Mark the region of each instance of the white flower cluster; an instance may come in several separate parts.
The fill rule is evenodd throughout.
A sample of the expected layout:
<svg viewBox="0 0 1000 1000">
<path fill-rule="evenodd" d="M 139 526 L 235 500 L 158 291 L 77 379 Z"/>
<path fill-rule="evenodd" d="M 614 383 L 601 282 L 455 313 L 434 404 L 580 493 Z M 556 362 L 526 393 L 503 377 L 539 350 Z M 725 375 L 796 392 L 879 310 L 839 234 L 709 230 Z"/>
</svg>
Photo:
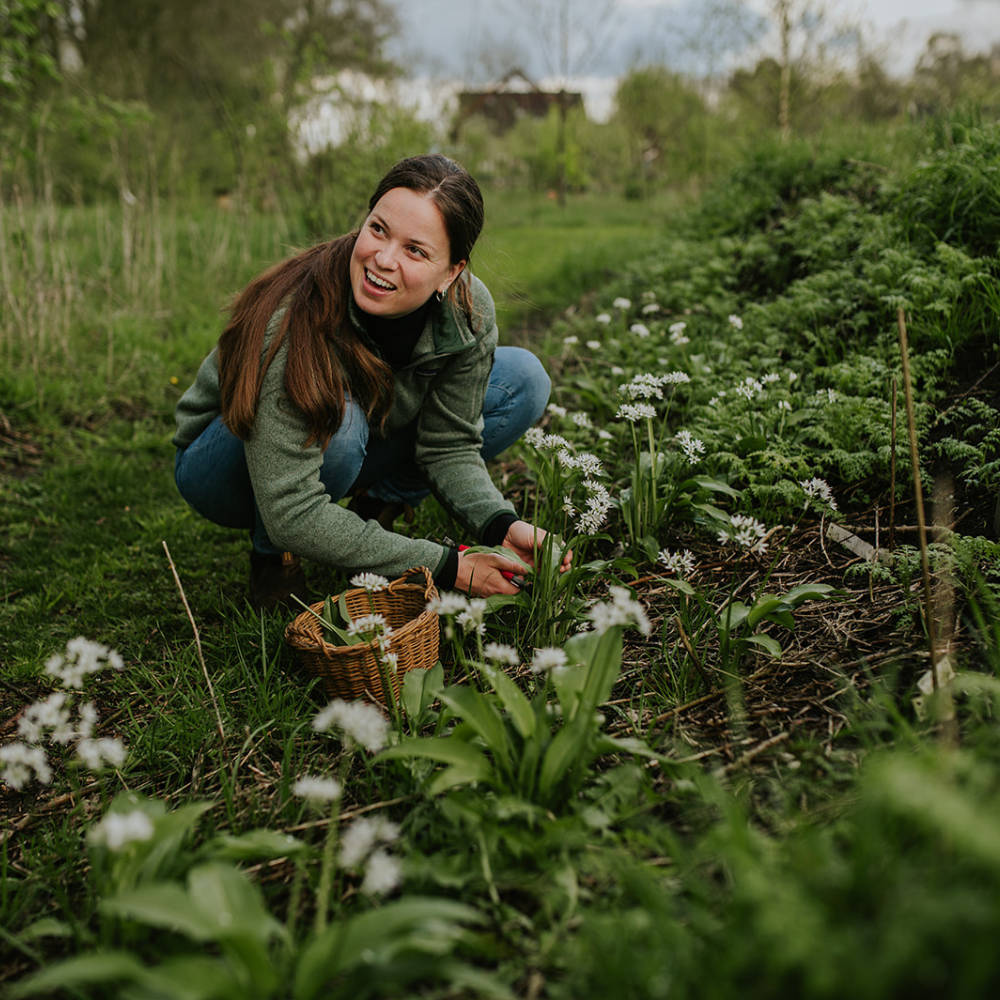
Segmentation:
<svg viewBox="0 0 1000 1000">
<path fill-rule="evenodd" d="M 813 479 L 807 481 L 803 481 L 799 484 L 805 492 L 807 499 L 816 498 L 827 505 L 835 512 L 838 508 L 831 490 L 828 484 L 823 479 L 814 477 Z"/>
<path fill-rule="evenodd" d="M 297 780 L 292 787 L 293 794 L 314 802 L 330 802 L 338 800 L 342 796 L 343 788 L 340 782 L 334 778 L 325 778 L 317 776 L 305 775 Z"/>
<path fill-rule="evenodd" d="M 616 297 L 612 304 L 614 308 L 624 310 L 631 308 L 631 300 L 625 297 Z"/>
<path fill-rule="evenodd" d="M 738 315 L 732 314 L 728 318 L 729 322 L 735 329 L 739 330 L 743 330 L 743 321 Z"/>
<path fill-rule="evenodd" d="M 634 334 L 641 339 L 649 338 L 650 334 L 650 331 L 648 327 L 641 323 L 635 323 L 630 326 L 630 332 Z"/>
<path fill-rule="evenodd" d="M 313 719 L 312 728 L 320 732 L 329 730 L 332 726 L 337 726 L 350 738 L 372 752 L 377 752 L 385 745 L 389 730 L 389 723 L 385 716 L 374 706 L 364 701 L 347 702 L 341 699 L 335 699 Z"/>
<path fill-rule="evenodd" d="M 531 427 L 525 433 L 522 438 L 529 444 L 537 449 L 544 449 L 554 451 L 568 450 L 572 451 L 573 447 L 567 439 L 557 434 L 547 434 L 538 427 Z"/>
<path fill-rule="evenodd" d="M 0 768 L 4 784 L 18 791 L 35 778 L 45 785 L 52 781 L 52 770 L 42 743 L 46 741 L 64 746 L 74 742 L 77 755 L 88 770 L 101 771 L 106 763 L 118 769 L 125 763 L 127 750 L 120 740 L 107 738 L 95 739 L 94 732 L 98 719 L 97 709 L 89 702 L 79 706 L 73 719 L 73 691 L 82 688 L 86 677 L 108 667 L 120 670 L 125 666 L 118 653 L 100 644 L 79 637 L 68 641 L 65 654 L 52 656 L 45 665 L 46 672 L 65 688 L 72 689 L 57 691 L 25 708 L 18 722 L 19 741 L 0 747 Z"/>
<path fill-rule="evenodd" d="M 645 403 L 624 403 L 620 405 L 615 418 L 623 418 L 632 423 L 636 423 L 644 419 L 654 419 L 656 415 L 656 410 L 651 404 Z"/>
<path fill-rule="evenodd" d="M 577 530 L 582 534 L 594 535 L 604 523 L 612 504 L 609 492 L 605 486 L 593 479 L 587 478 L 583 484 L 587 494 L 583 511 L 577 511 L 570 496 L 565 498 L 563 508 L 565 512 L 571 516 L 579 515 L 577 522 Z"/>
<path fill-rule="evenodd" d="M 689 430 L 682 429 L 675 435 L 675 439 L 679 444 L 687 459 L 688 463 L 692 465 L 697 464 L 701 456 L 705 454 L 706 449 L 702 440 L 693 437 Z"/>
<path fill-rule="evenodd" d="M 386 577 L 370 572 L 364 572 L 351 578 L 350 582 L 353 587 L 364 589 L 370 593 L 375 593 L 386 589 L 389 585 L 389 581 Z"/>
<path fill-rule="evenodd" d="M 340 863 L 347 868 L 358 868 L 362 863 L 366 865 L 365 877 L 362 883 L 362 891 L 372 895 L 389 893 L 400 884 L 402 872 L 400 862 L 384 848 L 399 839 L 399 828 L 395 823 L 380 817 L 361 817 L 345 830 L 341 840 Z"/>
<path fill-rule="evenodd" d="M 695 568 L 694 555 L 688 550 L 676 553 L 672 553 L 666 548 L 660 551 L 658 555 L 658 561 L 667 571 L 675 574 L 682 579 L 691 574 Z"/>
<path fill-rule="evenodd" d="M 750 515 L 732 515 L 731 520 L 731 530 L 722 529 L 718 533 L 718 540 L 720 544 L 725 545 L 731 542 L 747 551 L 757 554 L 765 554 L 767 547 L 765 540 L 766 527 Z"/>
<path fill-rule="evenodd" d="M 509 666 L 514 667 L 518 666 L 520 662 L 520 658 L 516 649 L 510 646 L 494 642 L 490 642 L 485 646 L 483 651 L 485 659 L 499 666 Z"/>
<path fill-rule="evenodd" d="M 690 343 L 690 339 L 684 334 L 687 324 L 684 322 L 676 322 L 668 328 L 671 342 L 677 346 L 682 346 Z"/>
<path fill-rule="evenodd" d="M 445 592 L 430 600 L 426 606 L 427 610 L 440 616 L 457 625 L 465 632 L 474 632 L 480 635 L 486 634 L 485 616 L 488 606 L 486 599 L 476 598 L 470 599 L 457 592 Z"/>
<path fill-rule="evenodd" d="M 567 663 L 567 655 L 563 649 L 554 647 L 535 649 L 530 669 L 533 674 L 545 674 L 565 667 Z"/>
<path fill-rule="evenodd" d="M 65 654 L 55 654 L 45 663 L 45 671 L 56 679 L 64 688 L 82 689 L 85 676 L 98 672 L 108 666 L 121 671 L 125 666 L 118 653 L 101 644 L 93 642 L 82 637 L 78 637 L 67 642 Z"/>
<path fill-rule="evenodd" d="M 626 587 L 613 586 L 609 588 L 610 601 L 596 604 L 587 612 L 594 632 L 602 633 L 615 626 L 634 626 L 645 635 L 651 631 L 651 625 L 643 607 L 638 601 L 634 600 L 630 591 Z"/>
<path fill-rule="evenodd" d="M 99 823 L 90 828 L 87 839 L 93 844 L 104 846 L 115 852 L 121 851 L 131 843 L 151 840 L 154 834 L 154 824 L 148 815 L 141 810 L 137 809 L 127 813 L 117 812 L 108 812 Z"/>
</svg>

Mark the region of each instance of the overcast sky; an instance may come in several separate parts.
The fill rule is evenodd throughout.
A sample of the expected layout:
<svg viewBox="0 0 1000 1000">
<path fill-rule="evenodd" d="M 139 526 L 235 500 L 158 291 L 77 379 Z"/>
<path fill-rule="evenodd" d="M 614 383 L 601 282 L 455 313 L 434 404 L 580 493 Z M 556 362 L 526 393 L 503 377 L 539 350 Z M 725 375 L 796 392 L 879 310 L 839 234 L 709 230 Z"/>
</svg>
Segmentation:
<svg viewBox="0 0 1000 1000">
<path fill-rule="evenodd" d="M 520 62 L 534 79 L 554 75 L 560 70 L 557 46 L 543 42 L 547 20 L 551 22 L 560 5 L 556 0 L 391 0 L 405 29 L 393 44 L 392 53 L 412 68 L 412 74 L 459 78 L 466 81 L 495 79 L 502 68 Z M 570 0 L 571 34 L 577 44 L 569 57 L 569 70 L 573 75 L 618 76 L 639 61 L 657 60 L 681 71 L 691 71 L 698 26 L 712 0 Z M 1000 41 L 1000 0 L 833 0 L 833 6 L 846 13 L 859 13 L 875 30 L 875 35 L 886 47 L 885 63 L 895 72 L 906 73 L 911 69 L 931 32 L 948 31 L 959 33 L 970 52 Z M 593 13 L 613 7 L 609 22 L 596 28 Z M 766 0 L 745 0 L 744 7 L 759 11 L 766 9 Z M 588 55 L 583 50 L 587 41 L 598 43 Z M 719 31 L 711 33 L 716 48 L 721 48 Z"/>
</svg>

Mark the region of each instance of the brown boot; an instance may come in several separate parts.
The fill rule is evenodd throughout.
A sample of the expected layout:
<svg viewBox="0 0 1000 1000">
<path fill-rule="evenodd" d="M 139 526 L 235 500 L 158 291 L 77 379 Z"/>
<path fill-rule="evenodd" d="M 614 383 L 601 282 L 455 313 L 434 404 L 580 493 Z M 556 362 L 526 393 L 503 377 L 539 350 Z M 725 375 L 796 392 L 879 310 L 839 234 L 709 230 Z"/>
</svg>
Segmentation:
<svg viewBox="0 0 1000 1000">
<path fill-rule="evenodd" d="M 254 610 L 273 610 L 279 608 L 299 611 L 302 607 L 293 599 L 297 597 L 304 602 L 309 602 L 308 586 L 300 558 L 289 552 L 278 554 L 264 554 L 251 549 L 250 561 L 249 601 Z"/>
<path fill-rule="evenodd" d="M 375 520 L 386 530 L 392 530 L 392 526 L 397 517 L 403 514 L 406 524 L 412 524 L 414 517 L 414 511 L 412 506 L 402 503 L 382 500 L 370 496 L 365 492 L 354 494 L 348 504 L 348 508 L 364 520 Z"/>
</svg>

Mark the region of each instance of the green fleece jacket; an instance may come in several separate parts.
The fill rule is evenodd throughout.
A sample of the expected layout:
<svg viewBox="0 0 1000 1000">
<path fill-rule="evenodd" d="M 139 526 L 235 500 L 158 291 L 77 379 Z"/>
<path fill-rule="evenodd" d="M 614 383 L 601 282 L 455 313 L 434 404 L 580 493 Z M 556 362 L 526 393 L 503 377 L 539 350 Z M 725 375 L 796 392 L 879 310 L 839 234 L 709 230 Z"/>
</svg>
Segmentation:
<svg viewBox="0 0 1000 1000">
<path fill-rule="evenodd" d="M 496 488 L 481 457 L 484 400 L 498 337 L 493 299 L 481 281 L 470 275 L 475 330 L 449 302 L 433 303 L 408 365 L 395 373 L 394 398 L 386 429 L 388 434 L 417 420 L 415 460 L 434 495 L 454 519 L 480 541 L 492 520 L 515 509 Z M 315 561 L 347 570 L 366 570 L 394 578 L 413 566 L 425 566 L 435 575 L 444 565 L 450 551 L 442 545 L 385 531 L 374 521 L 365 521 L 330 499 L 319 478 L 323 452 L 318 444 L 303 445 L 310 434 L 304 416 L 288 401 L 283 384 L 288 345 L 283 346 L 266 372 L 252 436 L 245 444 L 248 469 L 258 507 L 271 541 L 278 547 Z M 216 347 L 201 365 L 194 384 L 182 395 L 176 409 L 177 430 L 172 442 L 179 447 L 190 445 L 221 411 Z M 348 320 L 367 338 L 352 302 Z M 277 315 L 268 330 L 276 329 Z"/>
</svg>

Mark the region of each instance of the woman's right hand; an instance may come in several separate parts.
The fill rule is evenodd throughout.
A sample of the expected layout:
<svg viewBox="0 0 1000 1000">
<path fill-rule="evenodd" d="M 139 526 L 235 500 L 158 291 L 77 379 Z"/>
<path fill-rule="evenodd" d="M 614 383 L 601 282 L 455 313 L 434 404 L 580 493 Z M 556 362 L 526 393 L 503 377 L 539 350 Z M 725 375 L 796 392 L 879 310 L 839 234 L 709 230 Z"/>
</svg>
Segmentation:
<svg viewBox="0 0 1000 1000">
<path fill-rule="evenodd" d="M 459 553 L 458 568 L 454 589 L 460 593 L 480 597 L 488 597 L 495 594 L 516 594 L 519 590 L 516 584 L 501 575 L 506 572 L 516 575 L 524 574 L 524 566 L 519 562 L 505 557 L 494 552 L 477 552 L 463 551 Z"/>
</svg>

